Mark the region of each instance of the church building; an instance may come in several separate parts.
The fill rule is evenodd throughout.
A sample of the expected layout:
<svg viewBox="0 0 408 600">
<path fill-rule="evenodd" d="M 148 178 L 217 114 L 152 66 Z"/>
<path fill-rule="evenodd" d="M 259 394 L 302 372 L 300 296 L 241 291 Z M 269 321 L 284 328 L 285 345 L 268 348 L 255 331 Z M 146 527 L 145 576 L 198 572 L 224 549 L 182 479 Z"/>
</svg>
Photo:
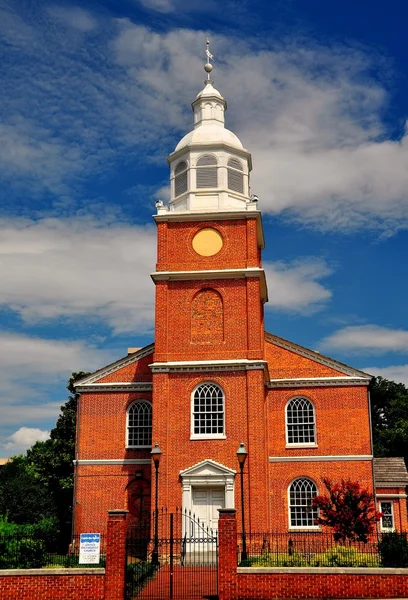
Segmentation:
<svg viewBox="0 0 408 600">
<path fill-rule="evenodd" d="M 241 509 L 241 482 L 237 451 L 240 447 L 248 453 L 243 470 L 246 528 L 247 532 L 317 530 L 310 505 L 314 496 L 325 492 L 322 476 L 337 481 L 351 477 L 374 493 L 375 486 L 368 387 L 372 376 L 265 331 L 264 305 L 275 290 L 268 289 L 261 258 L 265 242 L 258 200 L 251 192 L 252 156 L 235 134 L 224 126 L 227 103 L 210 78 L 212 65 L 207 61 L 205 87 L 192 102 L 194 128 L 183 137 L 169 157 L 171 196 L 168 206 L 157 202 L 157 265 L 151 276 L 156 289 L 154 343 L 143 348 L 129 350 L 126 356 L 78 382 L 77 448 L 75 464 L 74 533 L 106 530 L 107 509 L 129 509 L 131 523 L 143 521 L 155 506 L 155 470 L 150 452 L 156 443 L 160 453 L 157 506 L 173 511 L 179 507 L 193 512 L 210 527 L 217 529 L 218 507 Z M 382 503 L 391 514 L 382 529 L 407 528 L 405 484 L 401 472 L 397 483 L 383 481 Z"/>
</svg>

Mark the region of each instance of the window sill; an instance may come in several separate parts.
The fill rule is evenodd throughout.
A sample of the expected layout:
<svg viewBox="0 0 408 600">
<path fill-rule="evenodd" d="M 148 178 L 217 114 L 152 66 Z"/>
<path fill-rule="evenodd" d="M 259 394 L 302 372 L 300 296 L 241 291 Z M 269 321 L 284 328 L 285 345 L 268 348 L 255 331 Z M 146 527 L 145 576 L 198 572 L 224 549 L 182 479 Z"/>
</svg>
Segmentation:
<svg viewBox="0 0 408 600">
<path fill-rule="evenodd" d="M 318 448 L 318 444 L 316 443 L 298 443 L 288 444 L 288 442 L 285 446 L 285 448 L 289 449 L 292 448 L 296 449 L 301 448 Z"/>
<path fill-rule="evenodd" d="M 227 439 L 225 434 L 193 434 L 190 436 L 190 440 L 206 440 L 223 439 Z"/>
<path fill-rule="evenodd" d="M 125 446 L 125 450 L 147 450 L 145 449 L 151 450 L 152 448 L 152 446 L 150 445 L 148 446 Z"/>
<path fill-rule="evenodd" d="M 306 532 L 321 533 L 322 531 L 321 527 L 315 526 L 310 526 L 308 527 L 289 527 L 288 530 L 290 532 L 298 532 L 302 533 Z"/>
</svg>

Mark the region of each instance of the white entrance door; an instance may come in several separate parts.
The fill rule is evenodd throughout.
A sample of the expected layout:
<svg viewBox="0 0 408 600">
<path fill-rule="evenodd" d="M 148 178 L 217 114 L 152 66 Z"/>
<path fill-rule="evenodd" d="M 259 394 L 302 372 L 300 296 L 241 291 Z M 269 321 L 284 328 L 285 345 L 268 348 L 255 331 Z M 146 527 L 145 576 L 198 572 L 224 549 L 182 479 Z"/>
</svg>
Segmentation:
<svg viewBox="0 0 408 600">
<path fill-rule="evenodd" d="M 200 523 L 200 529 L 202 523 L 202 530 L 197 537 L 205 537 L 207 536 L 203 533 L 208 529 L 214 533 L 218 530 L 218 520 L 219 516 L 218 509 L 225 507 L 225 490 L 221 487 L 215 488 L 197 487 L 193 489 L 193 503 L 192 512 L 196 519 L 199 519 Z"/>
</svg>

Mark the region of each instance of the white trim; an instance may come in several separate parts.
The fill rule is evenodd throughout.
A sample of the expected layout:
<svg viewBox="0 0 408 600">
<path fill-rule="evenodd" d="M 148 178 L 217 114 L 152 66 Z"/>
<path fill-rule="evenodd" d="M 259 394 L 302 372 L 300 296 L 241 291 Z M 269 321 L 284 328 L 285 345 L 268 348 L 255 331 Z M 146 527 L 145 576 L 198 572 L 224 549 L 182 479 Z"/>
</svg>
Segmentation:
<svg viewBox="0 0 408 600">
<path fill-rule="evenodd" d="M 152 392 L 152 382 L 108 382 L 106 383 L 102 383 L 84 384 L 75 386 L 76 391 L 80 393 L 85 392 L 110 392 L 114 391 L 137 392 Z"/>
<path fill-rule="evenodd" d="M 304 347 L 272 334 L 265 332 L 265 340 L 273 344 L 318 363 L 355 378 L 360 379 L 366 379 L 369 383 L 372 379 L 372 376 L 362 371 L 355 369 L 317 352 Z"/>
<path fill-rule="evenodd" d="M 132 407 L 141 402 L 145 402 L 150 405 L 150 414 L 151 420 L 150 429 L 152 434 L 152 428 L 153 422 L 152 411 L 153 409 L 151 400 L 146 398 L 138 398 L 130 403 L 127 408 L 126 413 L 126 429 L 125 433 L 126 447 L 128 449 L 142 449 L 151 448 L 153 444 L 147 445 L 139 445 L 137 446 L 129 444 L 129 412 Z"/>
<path fill-rule="evenodd" d="M 154 343 L 142 348 L 136 352 L 130 354 L 112 363 L 77 381 L 74 385 L 75 389 L 79 389 L 79 387 L 89 384 L 94 383 L 98 380 L 108 375 L 145 357 L 154 352 Z"/>
<path fill-rule="evenodd" d="M 399 499 L 397 498 L 405 499 L 407 498 L 407 494 L 389 493 L 391 494 L 383 493 L 377 493 L 376 495 L 377 499 L 380 498 L 384 498 L 384 499 L 388 498 L 392 498 Z M 379 487 L 377 483 L 375 487 Z"/>
<path fill-rule="evenodd" d="M 296 395 L 288 400 L 285 406 L 285 424 L 286 446 L 287 448 L 296 447 L 296 448 L 303 447 L 317 447 L 317 439 L 316 416 L 316 412 L 314 404 L 310 399 L 304 396 L 300 396 Z M 288 433 L 287 410 L 288 406 L 292 401 L 298 399 L 307 400 L 311 404 L 313 411 L 313 432 L 314 442 L 303 442 L 290 443 L 288 439 Z"/>
<path fill-rule="evenodd" d="M 381 517 L 380 522 L 380 528 L 381 532 L 391 532 L 395 530 L 395 521 L 394 508 L 394 504 L 391 500 L 391 502 L 387 502 L 391 507 L 392 526 L 390 527 L 383 527 L 383 517 Z M 381 506 L 383 502 L 379 501 L 379 512 L 382 512 L 382 508 Z M 384 515 L 387 516 L 391 516 L 389 515 Z"/>
<path fill-rule="evenodd" d="M 73 463 L 81 466 L 96 465 L 124 465 L 129 464 L 146 465 L 151 464 L 151 458 L 147 459 L 90 459 L 86 459 L 74 460 Z"/>
<path fill-rule="evenodd" d="M 224 390 L 218 383 L 210 381 L 202 381 L 194 387 L 191 393 L 190 400 L 190 440 L 197 440 L 226 439 L 226 425 L 225 408 L 226 404 L 225 399 L 225 394 Z M 211 385 L 215 386 L 220 389 L 222 393 L 222 397 L 223 429 L 222 433 L 212 434 L 196 434 L 194 431 L 194 396 L 196 391 L 199 387 L 204 385 Z"/>
<path fill-rule="evenodd" d="M 264 269 L 257 267 L 250 267 L 239 269 L 224 269 L 180 271 L 157 271 L 150 274 L 153 282 L 162 281 L 177 281 L 227 279 L 253 278 L 256 277 L 260 279 L 260 285 L 261 299 L 264 304 L 268 301 L 268 292 L 266 278 Z"/>
<path fill-rule="evenodd" d="M 337 386 L 355 386 L 357 385 L 368 386 L 371 380 L 363 377 L 351 377 L 335 376 L 333 377 L 300 378 L 276 379 L 270 379 L 267 383 L 267 387 L 272 389 L 279 388 L 294 388 L 317 387 L 328 386 L 332 387 Z"/>
<path fill-rule="evenodd" d="M 235 508 L 234 485 L 236 471 L 225 466 L 210 459 L 207 459 L 179 472 L 182 482 L 182 509 L 188 511 L 192 510 L 193 504 L 193 487 L 223 487 L 225 490 L 225 506 L 231 508 Z"/>
<path fill-rule="evenodd" d="M 373 459 L 373 455 L 327 455 L 323 456 L 311 455 L 306 456 L 279 456 L 269 457 L 269 462 L 273 463 L 288 462 L 311 462 L 346 461 L 364 461 Z"/>
<path fill-rule="evenodd" d="M 168 212 L 161 214 L 153 215 L 153 219 L 157 222 L 175 221 L 180 222 L 186 222 L 215 221 L 221 221 L 248 219 L 252 219 L 256 218 L 257 224 L 257 239 L 258 245 L 262 250 L 265 246 L 265 242 L 261 214 L 259 210 L 244 211 L 240 210 L 233 210 L 229 211 L 197 212 L 166 211 Z"/>
<path fill-rule="evenodd" d="M 182 361 L 160 362 L 153 363 L 149 365 L 153 373 L 176 371 L 196 372 L 211 371 L 248 370 L 264 370 L 267 366 L 267 362 L 263 360 L 235 359 L 233 360 L 222 360 Z"/>
</svg>

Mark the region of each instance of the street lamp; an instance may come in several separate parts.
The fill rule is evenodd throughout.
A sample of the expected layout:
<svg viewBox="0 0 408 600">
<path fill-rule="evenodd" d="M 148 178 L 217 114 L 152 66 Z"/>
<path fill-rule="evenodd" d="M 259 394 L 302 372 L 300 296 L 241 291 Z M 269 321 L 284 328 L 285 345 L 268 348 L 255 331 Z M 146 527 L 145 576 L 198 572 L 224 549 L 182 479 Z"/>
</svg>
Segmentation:
<svg viewBox="0 0 408 600">
<path fill-rule="evenodd" d="M 243 442 L 241 442 L 236 454 L 237 456 L 240 468 L 241 486 L 241 503 L 242 525 L 242 551 L 241 560 L 246 560 L 247 558 L 246 538 L 245 527 L 244 497 L 243 472 L 244 465 L 248 454 L 246 450 Z"/>
<path fill-rule="evenodd" d="M 158 543 L 158 477 L 160 458 L 162 453 L 157 442 L 155 445 L 151 452 L 151 456 L 154 464 L 155 470 L 155 527 L 154 542 L 154 546 L 152 554 L 152 565 L 159 566 Z"/>
</svg>

